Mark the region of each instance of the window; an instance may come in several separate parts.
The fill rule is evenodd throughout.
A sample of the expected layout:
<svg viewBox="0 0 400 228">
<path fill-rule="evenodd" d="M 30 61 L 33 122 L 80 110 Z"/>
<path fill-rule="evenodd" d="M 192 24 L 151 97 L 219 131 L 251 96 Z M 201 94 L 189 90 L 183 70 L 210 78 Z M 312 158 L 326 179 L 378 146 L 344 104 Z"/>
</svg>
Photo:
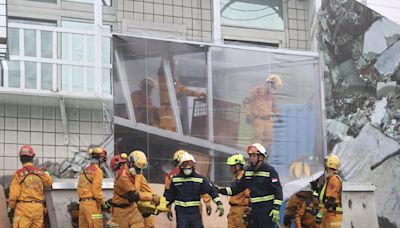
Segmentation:
<svg viewBox="0 0 400 228">
<path fill-rule="evenodd" d="M 280 30 L 284 30 L 284 23 L 282 5 L 282 0 L 221 0 L 221 23 L 224 25 L 242 27 L 267 29 Z"/>
<path fill-rule="evenodd" d="M 65 0 L 63 1 L 75 2 L 82 3 L 93 4 L 94 2 L 94 0 Z M 112 4 L 112 0 L 102 0 L 103 5 L 106 6 L 111 6 Z"/>
</svg>

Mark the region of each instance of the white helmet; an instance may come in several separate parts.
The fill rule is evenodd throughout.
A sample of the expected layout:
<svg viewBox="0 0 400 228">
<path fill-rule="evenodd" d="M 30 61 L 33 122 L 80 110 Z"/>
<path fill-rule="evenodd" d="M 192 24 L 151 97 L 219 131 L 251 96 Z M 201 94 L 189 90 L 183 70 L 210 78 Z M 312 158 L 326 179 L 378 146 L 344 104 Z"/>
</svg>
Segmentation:
<svg viewBox="0 0 400 228">
<path fill-rule="evenodd" d="M 249 155 L 252 154 L 259 154 L 263 155 L 263 156 L 268 158 L 269 157 L 269 153 L 267 153 L 267 151 L 265 147 L 258 143 L 254 143 L 252 144 L 247 148 L 247 152 Z"/>
<path fill-rule="evenodd" d="M 185 153 L 181 156 L 179 165 L 182 166 L 185 162 L 190 164 L 191 163 L 192 163 L 193 167 L 196 162 L 195 158 L 189 153 L 185 152 L 187 153 Z"/>
</svg>

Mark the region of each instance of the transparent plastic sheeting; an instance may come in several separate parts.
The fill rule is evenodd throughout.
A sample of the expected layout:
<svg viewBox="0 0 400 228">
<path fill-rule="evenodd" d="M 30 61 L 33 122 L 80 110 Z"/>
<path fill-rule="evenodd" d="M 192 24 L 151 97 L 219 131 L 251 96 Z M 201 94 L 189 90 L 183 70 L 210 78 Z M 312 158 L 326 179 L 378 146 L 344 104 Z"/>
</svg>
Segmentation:
<svg viewBox="0 0 400 228">
<path fill-rule="evenodd" d="M 141 149 L 148 155 L 150 161 L 146 174 L 150 182 L 163 183 L 165 174 L 173 168 L 172 157 L 176 150 L 185 149 L 196 157 L 198 171 L 220 185 L 228 185 L 233 177 L 226 163 L 227 156 L 241 152 L 247 158 L 246 149 L 251 143 L 256 142 L 263 144 L 271 154 L 269 161 L 278 171 L 283 183 L 307 177 L 321 170 L 324 148 L 319 67 L 318 58 L 314 54 L 291 51 L 287 53 L 271 49 L 251 49 L 228 47 L 213 47 L 199 44 L 165 41 L 133 37 L 115 36 L 113 40 L 114 54 L 114 86 L 115 142 L 118 153 Z"/>
</svg>

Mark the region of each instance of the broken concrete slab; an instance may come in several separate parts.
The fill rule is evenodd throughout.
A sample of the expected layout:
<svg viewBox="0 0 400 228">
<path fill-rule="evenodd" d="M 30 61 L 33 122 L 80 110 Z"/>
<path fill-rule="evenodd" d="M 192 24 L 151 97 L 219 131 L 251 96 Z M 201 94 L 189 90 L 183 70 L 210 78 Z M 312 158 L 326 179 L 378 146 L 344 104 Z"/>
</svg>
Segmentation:
<svg viewBox="0 0 400 228">
<path fill-rule="evenodd" d="M 381 98 L 388 95 L 388 93 L 389 93 L 396 90 L 397 82 L 395 81 L 392 81 L 388 82 L 378 82 L 377 84 L 377 88 L 376 95 L 378 99 L 382 99 Z"/>
<path fill-rule="evenodd" d="M 384 122 L 385 116 L 387 116 L 387 109 L 386 111 L 387 103 L 387 98 L 385 97 L 381 100 L 376 102 L 375 104 L 375 108 L 373 112 L 371 117 L 371 121 L 372 125 L 377 126 L 375 127 L 380 127 L 381 123 Z"/>
<path fill-rule="evenodd" d="M 375 64 L 376 69 L 385 77 L 383 78 L 388 78 L 392 76 L 400 67 L 400 42 L 397 42 L 392 46 L 388 49 L 382 53 Z"/>
</svg>

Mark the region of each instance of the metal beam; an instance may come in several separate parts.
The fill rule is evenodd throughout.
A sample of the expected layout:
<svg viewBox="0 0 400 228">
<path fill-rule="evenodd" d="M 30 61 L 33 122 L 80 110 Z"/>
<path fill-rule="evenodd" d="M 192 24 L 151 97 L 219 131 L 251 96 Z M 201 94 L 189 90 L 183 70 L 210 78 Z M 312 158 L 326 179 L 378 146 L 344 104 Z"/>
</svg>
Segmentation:
<svg viewBox="0 0 400 228">
<path fill-rule="evenodd" d="M 173 78 L 170 65 L 170 61 L 165 57 L 163 57 L 163 68 L 166 79 L 167 86 L 171 107 L 173 111 L 174 118 L 177 132 L 178 134 L 183 135 L 182 123 L 181 122 L 179 109 L 174 84 Z"/>
<path fill-rule="evenodd" d="M 95 86 L 95 94 L 100 97 L 102 96 L 103 87 L 102 84 L 102 29 L 103 31 L 102 20 L 103 22 L 102 1 L 100 0 L 94 0 L 94 64 Z"/>
<path fill-rule="evenodd" d="M 207 104 L 208 110 L 207 108 L 208 118 L 208 139 L 211 144 L 215 143 L 214 142 L 214 126 L 213 119 L 214 121 L 213 114 L 213 99 L 212 68 L 212 52 L 211 47 L 208 47 L 206 53 L 207 75 Z M 210 180 L 214 182 L 215 180 L 215 165 L 214 158 L 215 154 L 213 148 L 209 149 L 209 154 L 211 158 L 211 163 Z"/>
<path fill-rule="evenodd" d="M 218 44 L 223 44 L 223 42 L 221 30 L 221 15 L 220 4 L 220 0 L 213 0 L 213 24 L 212 29 L 213 43 Z M 227 4 L 229 4 L 228 2 Z"/>
</svg>

